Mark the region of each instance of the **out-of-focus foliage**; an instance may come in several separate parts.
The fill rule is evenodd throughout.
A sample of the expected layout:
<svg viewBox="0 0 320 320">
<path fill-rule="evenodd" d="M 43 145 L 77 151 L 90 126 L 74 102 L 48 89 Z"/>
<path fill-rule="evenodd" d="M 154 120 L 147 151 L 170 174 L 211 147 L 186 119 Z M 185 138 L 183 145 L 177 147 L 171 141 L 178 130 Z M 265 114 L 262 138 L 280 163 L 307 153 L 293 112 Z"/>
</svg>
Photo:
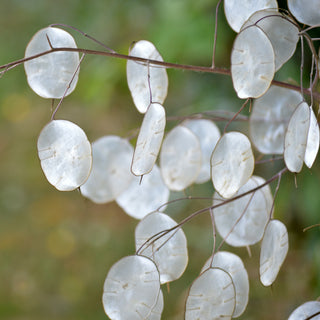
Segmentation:
<svg viewBox="0 0 320 320">
<path fill-rule="evenodd" d="M 104 279 L 111 266 L 122 257 L 134 253 L 134 231 L 137 221 L 127 216 L 115 203 L 96 205 L 80 196 L 79 192 L 60 193 L 47 182 L 41 170 L 36 147 L 38 134 L 51 117 L 51 102 L 38 97 L 28 87 L 23 67 L 21 66 L 3 75 L 0 82 L 0 319 L 11 320 L 37 319 L 60 320 L 91 320 L 106 319 L 101 300 Z M 61 1 L 11 0 L 4 3 L 0 15 L 0 65 L 23 57 L 26 45 L 34 33 L 52 23 L 65 23 L 76 27 L 97 38 L 119 52 L 126 54 L 131 43 L 141 39 L 153 41 L 165 61 L 203 65 L 211 65 L 214 18 L 216 0 L 159 0 L 155 1 L 79 0 Z M 272 290 L 259 284 L 259 246 L 253 246 L 251 259 L 244 248 L 230 249 L 242 258 L 249 274 L 250 288 L 250 301 L 247 311 L 238 319 L 285 319 L 297 305 L 320 295 L 320 239 L 318 227 L 303 234 L 302 228 L 319 222 L 320 199 L 319 194 L 319 159 L 311 171 L 305 168 L 297 178 L 297 189 L 292 175 L 283 178 L 276 202 L 275 217 L 285 222 L 288 228 L 290 248 L 288 256 Z M 86 56 L 82 65 L 77 88 L 64 102 L 56 118 L 73 121 L 82 127 L 91 141 L 108 134 L 130 136 L 140 126 L 142 118 L 133 105 L 126 81 L 125 61 L 96 56 Z M 168 116 L 182 116 L 197 112 L 211 110 L 238 110 L 243 103 L 236 98 L 230 77 L 169 70 L 169 93 L 164 105 Z M 184 275 L 178 280 L 163 289 L 165 304 L 163 319 L 182 319 L 184 304 L 188 289 L 212 250 L 212 229 L 210 219 L 207 214 L 187 224 L 184 229 L 188 242 L 190 262 Z M 216 65 L 229 67 L 230 48 L 235 34 L 227 25 L 221 9 L 220 13 Z M 189 201 L 172 205 L 165 211 L 176 220 L 180 221 L 195 210 L 210 205 L 211 201 Z M 282 80 L 299 82 L 299 62 L 292 60 L 287 63 L 276 77 Z M 210 197 L 213 192 L 210 183 L 194 186 L 185 192 Z M 79 47 L 98 48 L 95 44 L 79 34 L 72 32 Z M 265 173 L 258 168 L 256 174 L 268 177 L 280 168 L 275 161 Z M 243 130 L 248 125 L 237 122 L 229 127 Z M 176 122 L 167 124 L 168 131 Z M 218 125 L 223 129 L 225 121 Z"/>
</svg>

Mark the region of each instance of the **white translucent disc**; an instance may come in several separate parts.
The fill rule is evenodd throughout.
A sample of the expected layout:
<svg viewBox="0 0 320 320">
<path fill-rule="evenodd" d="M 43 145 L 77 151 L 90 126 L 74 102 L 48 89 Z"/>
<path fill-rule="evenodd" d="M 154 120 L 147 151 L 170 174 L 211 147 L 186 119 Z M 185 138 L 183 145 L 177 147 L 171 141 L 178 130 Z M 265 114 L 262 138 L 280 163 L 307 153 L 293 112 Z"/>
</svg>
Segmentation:
<svg viewBox="0 0 320 320">
<path fill-rule="evenodd" d="M 267 186 L 247 195 L 218 207 L 213 210 L 216 227 L 222 238 L 230 245 L 237 247 L 253 245 L 262 239 L 265 228 L 269 220 L 270 210 L 267 204 L 265 193 L 262 189 L 269 188 L 268 184 Z M 263 178 L 257 179 L 256 180 L 254 175 L 244 186 L 240 188 L 238 192 L 235 196 L 245 193 L 257 187 L 262 184 Z M 224 201 L 216 192 L 214 195 L 213 205 L 219 204 Z"/>
<path fill-rule="evenodd" d="M 300 22 L 304 24 L 312 26 L 320 24 L 320 4 L 319 0 L 287 0 L 289 9 L 295 18 Z"/>
<path fill-rule="evenodd" d="M 250 134 L 251 140 L 259 152 L 266 154 L 283 154 L 284 148 L 284 138 L 287 127 L 292 114 L 296 108 L 303 100 L 303 98 L 299 92 L 285 88 L 275 86 L 271 86 L 267 92 L 261 97 L 254 101 L 250 119 Z"/>
<path fill-rule="evenodd" d="M 310 168 L 311 168 L 316 158 L 319 148 L 319 142 L 320 144 L 319 137 L 319 126 L 315 115 L 311 107 L 310 108 L 310 121 L 308 134 L 307 143 L 304 160 L 305 164 Z"/>
<path fill-rule="evenodd" d="M 218 142 L 212 154 L 211 161 L 211 176 L 214 187 L 219 194 L 224 198 L 231 198 L 239 189 L 242 186 L 248 181 L 252 174 L 254 169 L 254 158 L 251 147 L 251 144 L 248 138 L 243 134 L 239 132 L 231 132 L 224 134 Z"/>
<path fill-rule="evenodd" d="M 302 168 L 304 160 L 308 136 L 310 120 L 310 113 L 308 104 L 304 102 L 297 107 L 292 116 L 289 122 L 285 136 L 284 156 L 284 160 L 287 167 L 291 172 L 300 172 Z"/>
<path fill-rule="evenodd" d="M 241 31 L 236 38 L 234 42 L 231 57 L 231 74 L 234 88 L 239 98 L 257 98 L 263 95 L 268 89 L 274 76 L 275 68 L 275 59 L 273 47 L 267 35 L 257 26 L 253 25 Z"/>
<path fill-rule="evenodd" d="M 145 245 L 139 253 L 148 257 L 154 261 L 158 268 L 160 275 L 160 280 L 161 284 L 178 279 L 183 273 L 187 265 L 188 261 L 187 243 L 185 235 L 181 228 L 170 232 L 154 242 L 150 242 L 149 246 Z M 135 238 L 136 250 L 138 250 L 149 238 L 158 233 L 176 226 L 177 224 L 174 220 L 164 213 L 159 212 L 155 212 L 148 215 L 141 220 L 137 226 L 135 232 Z"/>
<path fill-rule="evenodd" d="M 164 184 L 159 168 L 155 165 L 150 173 L 143 176 L 142 180 L 138 177 L 134 177 L 129 187 L 119 195 L 116 199 L 116 201 L 121 208 L 129 215 L 137 219 L 141 219 L 151 212 L 157 209 L 168 201 L 170 192 L 167 186 Z"/>
<path fill-rule="evenodd" d="M 42 169 L 48 181 L 60 191 L 71 191 L 81 186 L 87 179 L 90 173 L 92 162 L 91 145 L 82 129 L 72 122 L 64 120 L 53 120 L 46 125 L 42 130 L 39 136 L 37 144 L 39 158 L 41 162 Z"/>
<path fill-rule="evenodd" d="M 112 201 L 128 188 L 134 176 L 131 173 L 130 169 L 133 153 L 133 148 L 128 141 L 117 136 L 105 136 L 92 143 L 92 153 L 93 161 L 91 173 L 86 183 L 81 186 L 81 194 L 96 203 L 104 203 Z"/>
<path fill-rule="evenodd" d="M 185 320 L 192 320 L 199 319 L 203 320 L 222 319 L 228 320 L 232 318 L 236 304 L 235 289 L 231 276 L 224 270 L 217 268 L 211 268 L 203 272 L 192 284 L 187 299 L 186 303 Z"/>
<path fill-rule="evenodd" d="M 105 312 L 112 320 L 137 320 L 146 319 L 151 313 L 157 302 L 160 290 L 159 273 L 154 263 L 146 257 L 134 255 L 136 256 L 128 256 L 121 259 L 111 267 L 105 280 L 102 299 Z"/>
<path fill-rule="evenodd" d="M 278 220 L 271 220 L 268 224 L 265 231 L 262 241 L 261 245 L 260 260 L 260 279 L 261 283 L 265 286 L 270 286 L 275 280 L 287 254 L 288 250 L 288 233 L 286 228 L 284 224 Z"/>
<path fill-rule="evenodd" d="M 152 103 L 145 114 L 140 130 L 137 141 L 132 162 L 131 170 L 134 175 L 140 176 L 145 174 L 151 171 L 156 161 L 159 152 L 163 137 L 166 123 L 165 110 L 162 105 L 156 103 Z"/>
<path fill-rule="evenodd" d="M 181 125 L 177 126 L 168 133 L 164 139 L 160 153 L 160 167 L 163 179 L 170 190 L 176 191 L 180 191 L 186 188 L 195 181 L 200 171 L 202 163 L 200 142 L 197 136 L 189 129 Z"/>
<path fill-rule="evenodd" d="M 278 8 L 277 0 L 240 0 L 242 1 L 236 0 L 224 0 L 224 9 L 226 18 L 230 26 L 234 31 L 239 32 L 242 26 L 247 19 L 255 12 L 263 9 L 270 8 Z"/>
<path fill-rule="evenodd" d="M 32 90 L 40 96 L 44 98 L 61 98 L 64 94 L 68 87 L 67 96 L 75 89 L 78 78 L 78 72 L 74 75 L 75 72 L 79 64 L 79 54 L 76 52 L 65 52 L 61 51 L 48 54 L 26 62 L 24 64 L 26 74 L 28 83 Z M 29 57 L 51 49 L 48 38 L 53 48 L 65 47 L 72 48 L 77 48 L 76 44 L 72 36 L 64 30 L 57 28 L 49 27 L 39 30 L 33 37 L 26 48 L 25 57 Z M 75 76 L 71 84 L 70 83 L 73 76 Z"/>
<path fill-rule="evenodd" d="M 163 103 L 166 97 L 168 88 L 168 79 L 166 69 L 160 66 L 150 65 L 149 66 L 144 63 L 127 60 L 127 82 L 135 105 L 140 113 L 145 113 L 147 110 L 151 102 Z M 128 55 L 159 61 L 164 61 L 155 47 L 150 41 L 142 40 L 135 43 L 131 48 Z M 151 87 L 151 93 L 149 92 Z"/>
<path fill-rule="evenodd" d="M 219 268 L 227 272 L 231 277 L 235 288 L 236 298 L 236 304 L 233 316 L 233 318 L 239 317 L 245 310 L 248 303 L 249 293 L 249 282 L 248 275 L 241 258 L 234 254 L 229 252 L 224 251 L 220 251 L 215 253 L 213 259 L 210 257 L 206 262 L 204 266 L 201 271 L 202 272 L 211 267 L 214 268 Z"/>
<path fill-rule="evenodd" d="M 210 168 L 210 158 L 213 151 L 217 142 L 221 136 L 220 131 L 216 124 L 212 121 L 207 119 L 191 119 L 183 121 L 182 125 L 188 128 L 199 138 L 202 155 L 202 166 L 199 174 L 194 183 L 203 183 L 209 180 L 211 175 Z"/>
<path fill-rule="evenodd" d="M 252 14 L 242 27 L 241 30 L 251 25 L 257 24 L 266 34 L 271 42 L 274 50 L 275 58 L 275 71 L 279 70 L 282 65 L 291 58 L 294 53 L 296 49 L 297 43 L 299 39 L 299 29 L 293 24 L 291 19 L 279 13 L 277 9 L 265 9 L 256 12 Z"/>
<path fill-rule="evenodd" d="M 300 320 L 305 319 L 320 320 L 320 302 L 318 301 L 308 301 L 301 305 L 292 312 L 288 319 L 289 320 Z"/>
</svg>

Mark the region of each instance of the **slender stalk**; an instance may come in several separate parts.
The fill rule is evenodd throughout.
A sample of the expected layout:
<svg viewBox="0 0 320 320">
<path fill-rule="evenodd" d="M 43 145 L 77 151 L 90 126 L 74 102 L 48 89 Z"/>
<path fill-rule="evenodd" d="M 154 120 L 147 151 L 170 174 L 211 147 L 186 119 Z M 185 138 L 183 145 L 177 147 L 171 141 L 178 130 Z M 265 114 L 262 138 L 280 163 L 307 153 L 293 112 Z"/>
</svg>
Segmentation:
<svg viewBox="0 0 320 320">
<path fill-rule="evenodd" d="M 0 75 L 17 66 L 26 62 L 40 57 L 51 53 L 64 51 L 67 52 L 77 52 L 86 54 L 91 55 L 95 55 L 111 57 L 120 59 L 125 60 L 129 60 L 143 63 L 147 65 L 148 63 L 155 66 L 160 66 L 169 69 L 176 69 L 207 73 L 218 74 L 224 75 L 231 76 L 231 72 L 230 69 L 224 68 L 192 65 L 167 62 L 127 55 L 114 52 L 110 52 L 79 48 L 75 48 L 61 47 L 59 48 L 53 48 L 35 55 L 17 60 L 0 66 Z M 278 86 L 290 89 L 301 92 L 302 89 L 303 94 L 310 96 L 313 94 L 313 98 L 318 101 L 320 101 L 320 92 L 314 92 L 312 94 L 310 88 L 302 88 L 299 86 L 279 81 L 273 80 L 271 84 Z"/>
</svg>

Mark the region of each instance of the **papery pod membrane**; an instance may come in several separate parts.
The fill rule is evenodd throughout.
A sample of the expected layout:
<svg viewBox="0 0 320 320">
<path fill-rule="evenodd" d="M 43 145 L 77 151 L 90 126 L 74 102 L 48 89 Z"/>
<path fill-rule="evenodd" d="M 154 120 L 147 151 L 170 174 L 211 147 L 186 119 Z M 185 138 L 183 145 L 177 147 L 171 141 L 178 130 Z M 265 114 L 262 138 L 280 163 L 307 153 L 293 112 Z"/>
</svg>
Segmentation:
<svg viewBox="0 0 320 320">
<path fill-rule="evenodd" d="M 269 188 L 269 184 L 263 187 L 236 200 L 228 202 L 213 209 L 214 219 L 217 230 L 223 239 L 230 245 L 236 247 L 247 246 L 255 244 L 261 240 L 263 236 L 265 228 L 269 220 L 270 214 L 270 209 L 265 195 L 265 191 L 262 191 L 263 188 Z M 256 188 L 266 182 L 261 178 L 256 180 L 254 175 L 245 185 L 241 187 L 235 195 L 238 196 Z M 220 204 L 225 200 L 216 193 L 214 195 L 213 206 Z"/>
<path fill-rule="evenodd" d="M 288 251 L 289 246 L 288 243 L 288 233 L 286 228 L 284 224 L 278 220 L 270 220 L 265 230 L 261 245 L 260 260 L 260 279 L 261 283 L 265 286 L 270 286 L 275 280 L 284 261 Z"/>
<path fill-rule="evenodd" d="M 221 136 L 220 131 L 216 124 L 212 121 L 207 119 L 189 119 L 182 122 L 182 125 L 188 128 L 199 138 L 202 155 L 202 166 L 198 176 L 194 183 L 203 183 L 210 180 L 211 173 L 210 172 L 210 161 L 211 155 L 214 149 L 217 142 Z"/>
<path fill-rule="evenodd" d="M 79 64 L 79 53 L 73 52 L 62 51 L 47 54 L 37 58 L 25 62 L 24 65 L 28 83 L 32 90 L 40 96 L 44 98 L 48 98 L 57 99 L 69 94 L 75 89 L 78 79 L 79 70 L 77 71 Z M 61 29 L 52 27 L 48 27 L 43 29 L 42 29 L 35 34 L 26 47 L 25 58 L 33 56 L 43 52 L 51 50 L 51 46 L 54 48 L 68 47 L 69 48 L 78 48 L 72 36 L 67 32 Z"/>
<path fill-rule="evenodd" d="M 307 167 L 311 168 L 316 158 L 317 154 L 319 150 L 320 137 L 319 136 L 319 126 L 315 115 L 312 108 L 310 107 L 309 106 L 310 116 L 310 120 L 308 133 L 307 144 L 305 154 L 304 161 L 307 166 Z"/>
<path fill-rule="evenodd" d="M 190 288 L 186 303 L 185 320 L 192 320 L 196 319 L 207 320 L 214 320 L 223 319 L 227 320 L 232 318 L 235 309 L 236 301 L 235 287 L 231 277 L 227 272 L 219 268 L 210 268 L 203 272 L 192 284 Z"/>
<path fill-rule="evenodd" d="M 169 132 L 164 139 L 160 153 L 160 169 L 164 181 L 170 190 L 177 191 L 183 190 L 195 182 L 201 169 L 202 164 L 200 143 L 198 137 L 189 129 L 181 125 L 178 125 Z"/>
<path fill-rule="evenodd" d="M 295 52 L 298 40 L 299 40 L 299 31 L 298 27 L 294 24 L 293 20 L 286 16 L 278 12 L 278 9 L 266 9 L 255 12 L 249 18 L 243 25 L 240 30 L 242 30 L 248 27 L 248 26 L 256 24 L 258 26 L 265 32 L 271 42 L 274 51 L 275 57 L 275 71 L 279 70 L 283 64 L 289 60 Z"/>
<path fill-rule="evenodd" d="M 248 98 L 257 98 L 263 95 L 268 89 L 273 79 L 275 71 L 275 57 L 273 48 L 271 42 L 265 33 L 257 26 L 253 25 L 242 30 L 237 36 L 234 42 L 231 55 L 231 75 L 234 88 L 239 98 L 243 99 Z"/>
<path fill-rule="evenodd" d="M 149 258 L 141 256 L 136 255 L 124 257 L 114 264 L 109 271 L 104 283 L 102 302 L 105 312 L 111 320 L 136 320 L 147 319 L 152 313 L 157 303 L 160 290 L 159 274 L 155 264 Z"/>
<path fill-rule="evenodd" d="M 134 104 L 140 113 L 145 113 L 147 110 L 151 102 L 163 104 L 164 101 L 167 95 L 168 85 L 168 79 L 166 69 L 160 66 L 137 61 L 127 60 L 127 78 L 128 86 L 132 96 Z M 151 42 L 145 40 L 141 40 L 134 43 L 129 52 L 130 56 L 143 58 L 152 60 L 163 61 L 163 59 L 155 47 Z"/>
<path fill-rule="evenodd" d="M 278 4 L 276 0 L 240 0 L 242 1 L 236 0 L 224 0 L 224 7 L 225 15 L 229 25 L 235 32 L 239 32 L 242 26 L 249 17 L 255 12 L 264 9 L 269 8 L 278 9 Z"/>
<path fill-rule="evenodd" d="M 133 177 L 133 178 L 128 188 L 123 191 L 116 199 L 117 204 L 129 215 L 137 219 L 141 219 L 149 213 L 154 211 L 164 204 L 168 201 L 170 192 L 168 188 L 164 183 L 159 169 L 155 164 L 151 172 L 143 176 L 143 178 L 137 177 Z M 162 210 L 166 209 L 163 205 Z"/>
<path fill-rule="evenodd" d="M 82 195 L 97 203 L 106 203 L 112 201 L 128 188 L 134 176 L 131 172 L 130 169 L 133 153 L 133 148 L 127 140 L 117 136 L 110 135 L 102 137 L 92 143 L 92 154 L 93 160 L 92 169 L 89 178 L 80 188 Z"/>
<path fill-rule="evenodd" d="M 229 132 L 224 134 L 217 143 L 211 157 L 211 177 L 215 190 L 224 198 L 230 198 L 248 181 L 252 174 L 254 169 L 254 158 L 249 139 L 243 134 L 239 132 Z"/>
<path fill-rule="evenodd" d="M 162 291 L 160 288 L 160 290 L 157 301 L 156 305 L 155 305 L 151 311 L 150 315 L 145 319 L 147 320 L 161 320 L 161 317 L 164 306 L 164 300 Z"/>
<path fill-rule="evenodd" d="M 289 10 L 293 15 L 300 23 L 312 26 L 319 25 L 320 23 L 320 2 L 317 0 L 287 0 Z"/>
<path fill-rule="evenodd" d="M 289 320 L 300 320 L 305 319 L 320 320 L 320 302 L 318 301 L 308 301 L 301 305 L 292 312 L 288 319 Z"/>
<path fill-rule="evenodd" d="M 308 104 L 304 102 L 297 107 L 292 116 L 289 122 L 285 136 L 284 156 L 284 160 L 287 167 L 289 171 L 297 173 L 301 171 L 303 164 L 307 145 L 308 135 L 310 124 L 310 110 Z"/>
<path fill-rule="evenodd" d="M 235 289 L 236 299 L 236 304 L 234 312 L 232 317 L 235 318 L 240 316 L 244 312 L 246 308 L 248 303 L 249 293 L 249 283 L 248 274 L 240 257 L 230 252 L 224 251 L 219 251 L 214 254 L 213 258 L 211 257 L 207 260 L 201 271 L 201 273 L 211 267 L 214 268 L 219 268 L 227 272 L 231 276 Z"/>
<path fill-rule="evenodd" d="M 135 232 L 135 240 L 136 250 L 143 246 L 139 252 L 140 254 L 148 257 L 154 261 L 158 268 L 160 275 L 160 280 L 161 284 L 178 279 L 183 274 L 188 262 L 187 241 L 184 233 L 181 228 L 179 228 L 162 235 L 160 234 L 152 241 L 151 237 L 161 232 L 175 227 L 177 224 L 174 220 L 164 213 L 158 212 L 153 212 L 142 219 L 137 226 Z"/>
<path fill-rule="evenodd" d="M 74 190 L 84 184 L 90 174 L 92 162 L 91 145 L 82 129 L 72 122 L 65 120 L 51 120 L 42 130 L 39 136 L 37 144 L 38 154 L 43 172 L 50 183 L 56 188 L 61 191 L 69 191 Z"/>
<path fill-rule="evenodd" d="M 265 154 L 283 154 L 284 150 L 284 137 L 290 119 L 295 109 L 303 100 L 302 95 L 297 91 L 275 86 L 271 86 L 267 92 L 261 97 L 254 100 L 252 111 L 250 117 L 250 135 L 252 143 L 253 143 L 258 151 Z"/>
<path fill-rule="evenodd" d="M 140 130 L 137 140 L 133 158 L 132 163 L 131 170 L 134 175 L 139 176 L 149 173 L 152 169 L 156 161 L 159 152 L 163 137 L 166 123 L 165 110 L 162 105 L 156 103 L 152 103 L 145 114 Z"/>
</svg>

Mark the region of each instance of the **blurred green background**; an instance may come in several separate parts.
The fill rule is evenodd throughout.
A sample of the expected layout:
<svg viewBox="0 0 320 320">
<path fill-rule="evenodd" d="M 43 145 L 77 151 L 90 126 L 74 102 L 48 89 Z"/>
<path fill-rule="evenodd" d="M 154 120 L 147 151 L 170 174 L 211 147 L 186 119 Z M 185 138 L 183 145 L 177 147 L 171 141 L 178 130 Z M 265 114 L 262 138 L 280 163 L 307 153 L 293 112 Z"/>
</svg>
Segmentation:
<svg viewBox="0 0 320 320">
<path fill-rule="evenodd" d="M 81 197 L 77 191 L 64 193 L 58 191 L 47 182 L 41 170 L 36 148 L 38 134 L 51 117 L 51 102 L 39 97 L 28 87 L 22 65 L 5 74 L 0 80 L 0 294 L 0 319 L 9 320 L 45 319 L 52 320 L 65 320 L 106 319 L 101 302 L 103 283 L 109 269 L 121 257 L 134 253 L 134 231 L 137 221 L 127 216 L 115 203 L 96 205 Z M 78 28 L 95 37 L 120 53 L 126 53 L 132 41 L 146 39 L 154 43 L 166 61 L 207 66 L 211 64 L 215 5 L 217 0 L 137 0 L 133 1 L 111 0 L 54 0 L 2 0 L 0 14 L 0 65 L 23 57 L 26 45 L 34 33 L 52 23 L 64 23 Z M 319 222 L 320 199 L 319 195 L 319 159 L 311 170 L 305 170 L 297 176 L 298 189 L 294 184 L 294 176 L 289 174 L 283 177 L 276 203 L 275 217 L 282 220 L 288 227 L 290 247 L 288 256 L 275 284 L 270 288 L 264 288 L 259 281 L 259 245 L 253 246 L 251 259 L 245 249 L 224 248 L 241 256 L 249 272 L 250 286 L 250 298 L 247 310 L 239 319 L 285 319 L 295 307 L 307 300 L 315 300 L 320 294 L 320 246 L 319 227 L 303 233 L 303 228 Z M 73 121 L 83 128 L 91 141 L 108 134 L 130 136 L 140 125 L 142 118 L 133 105 L 126 81 L 125 61 L 97 56 L 87 56 L 82 65 L 77 89 L 63 103 L 56 118 Z M 224 76 L 169 70 L 169 92 L 165 105 L 168 116 L 183 116 L 207 110 L 237 110 L 242 104 L 233 91 L 230 78 Z M 212 227 L 207 213 L 184 226 L 188 241 L 190 263 L 182 278 L 163 288 L 165 299 L 163 319 L 183 319 L 184 303 L 188 289 L 212 251 Z M 228 68 L 231 47 L 235 35 L 227 25 L 220 9 L 216 64 Z M 211 201 L 189 201 L 170 206 L 166 212 L 179 221 L 196 210 L 208 205 Z M 299 80 L 299 62 L 293 58 L 279 73 L 278 78 L 294 82 Z M 268 179 L 282 167 L 283 163 L 274 163 L 264 166 L 257 166 L 256 173 Z M 213 191 L 211 183 L 189 188 L 187 194 L 211 197 Z M 75 32 L 71 32 L 79 47 L 98 49 L 97 45 Z M 247 124 L 234 123 L 229 129 L 239 128 L 247 133 Z M 178 122 L 169 122 L 168 129 Z M 222 130 L 225 122 L 218 124 Z"/>
</svg>

